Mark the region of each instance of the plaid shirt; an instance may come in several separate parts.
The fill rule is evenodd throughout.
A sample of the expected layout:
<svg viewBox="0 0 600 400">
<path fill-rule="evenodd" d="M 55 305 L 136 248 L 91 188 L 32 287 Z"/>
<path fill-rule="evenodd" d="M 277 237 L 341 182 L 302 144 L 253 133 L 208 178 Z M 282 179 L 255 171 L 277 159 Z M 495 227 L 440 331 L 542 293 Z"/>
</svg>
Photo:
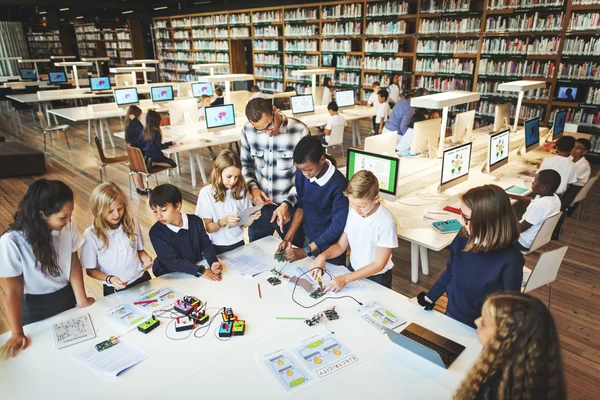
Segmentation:
<svg viewBox="0 0 600 400">
<path fill-rule="evenodd" d="M 296 170 L 293 160 L 293 150 L 302 137 L 309 135 L 309 130 L 303 123 L 293 118 L 288 118 L 284 115 L 280 114 L 283 119 L 278 134 L 274 136 L 257 132 L 249 121 L 242 130 L 241 162 L 243 168 L 242 172 L 250 191 L 254 188 L 259 188 L 273 201 L 278 204 L 287 201 L 293 208 L 298 200 L 294 188 L 294 179 Z"/>
</svg>

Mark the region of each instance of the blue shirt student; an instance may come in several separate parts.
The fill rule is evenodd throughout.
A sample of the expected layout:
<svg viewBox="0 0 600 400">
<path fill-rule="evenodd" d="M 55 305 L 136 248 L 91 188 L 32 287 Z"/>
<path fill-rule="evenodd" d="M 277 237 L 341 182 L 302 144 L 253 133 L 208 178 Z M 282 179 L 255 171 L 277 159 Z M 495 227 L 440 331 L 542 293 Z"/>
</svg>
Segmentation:
<svg viewBox="0 0 600 400">
<path fill-rule="evenodd" d="M 408 129 L 408 125 L 414 113 L 414 109 L 410 105 L 410 99 L 404 98 L 397 102 L 393 109 L 389 118 L 385 124 L 384 128 L 391 132 L 396 132 L 400 135 L 404 135 Z"/>
<path fill-rule="evenodd" d="M 153 141 L 142 141 L 142 147 L 141 149 L 144 155 L 144 156 L 148 157 L 154 161 L 161 161 L 167 158 L 162 152 L 162 149 L 166 149 L 172 146 L 173 142 L 169 141 L 169 142 L 162 143 L 162 134 L 157 130 L 153 132 Z"/>
<path fill-rule="evenodd" d="M 141 148 L 143 147 L 143 132 L 144 126 L 138 118 L 133 118 L 129 123 L 125 131 L 126 139 L 127 143 L 132 147 Z"/>
</svg>

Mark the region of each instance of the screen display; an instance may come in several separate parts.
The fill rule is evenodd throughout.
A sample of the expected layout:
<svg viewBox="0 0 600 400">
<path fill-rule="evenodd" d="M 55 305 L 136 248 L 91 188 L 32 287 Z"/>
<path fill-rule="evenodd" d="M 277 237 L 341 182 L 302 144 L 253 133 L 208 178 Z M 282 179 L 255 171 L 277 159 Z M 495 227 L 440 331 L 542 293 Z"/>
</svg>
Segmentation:
<svg viewBox="0 0 600 400">
<path fill-rule="evenodd" d="M 510 131 L 506 130 L 490 136 L 489 149 L 489 165 L 490 167 L 501 161 L 505 160 L 509 154 L 509 147 Z"/>
<path fill-rule="evenodd" d="M 23 80 L 36 80 L 37 78 L 35 69 L 31 68 L 20 68 L 20 74 Z"/>
<path fill-rule="evenodd" d="M 171 85 L 167 86 L 151 87 L 151 97 L 153 102 L 170 101 L 172 101 L 174 97 L 173 94 L 173 87 Z"/>
<path fill-rule="evenodd" d="M 469 174 L 472 142 L 467 144 L 443 151 L 441 183 L 442 185 L 468 174 Z"/>
<path fill-rule="evenodd" d="M 534 118 L 525 122 L 524 128 L 525 130 L 525 145 L 527 149 L 530 146 L 534 145 L 539 142 L 539 118 Z"/>
<path fill-rule="evenodd" d="M 89 80 L 90 85 L 90 89 L 93 91 L 110 90 L 111 88 L 110 78 L 108 77 L 90 77 Z"/>
<path fill-rule="evenodd" d="M 353 149 L 348 149 L 347 180 L 349 181 L 354 174 L 362 170 L 369 170 L 376 176 L 379 182 L 379 188 L 382 192 L 395 195 L 396 189 L 399 165 L 399 158 L 385 156 Z"/>
<path fill-rule="evenodd" d="M 51 83 L 62 83 L 67 82 L 67 77 L 65 73 L 66 72 L 49 72 L 48 75 L 50 84 Z"/>
<path fill-rule="evenodd" d="M 137 88 L 126 88 L 124 89 L 115 89 L 114 94 L 115 100 L 117 105 L 122 105 L 135 104 L 139 102 Z"/>
<path fill-rule="evenodd" d="M 338 107 L 343 107 L 354 106 L 355 104 L 354 90 L 343 90 L 339 91 L 336 91 L 335 98 L 336 104 L 337 102 Z"/>
<path fill-rule="evenodd" d="M 222 127 L 226 126 L 235 125 L 235 117 L 234 108 L 232 104 L 228 104 L 228 105 L 205 107 L 205 117 L 208 129 Z"/>
<path fill-rule="evenodd" d="M 578 90 L 579 88 L 578 87 L 570 86 L 558 86 L 556 97 L 558 99 L 566 101 L 576 101 L 577 97 Z"/>
<path fill-rule="evenodd" d="M 563 111 L 558 111 L 555 116 L 553 126 L 553 139 L 556 138 L 561 135 L 564 131 L 566 122 L 567 114 L 567 110 L 561 110 Z"/>
<path fill-rule="evenodd" d="M 299 114 L 311 112 L 314 112 L 314 108 L 313 99 L 312 95 L 304 95 L 292 96 L 290 99 L 291 107 L 293 114 Z"/>
<path fill-rule="evenodd" d="M 193 96 L 196 97 L 200 97 L 203 95 L 213 96 L 213 92 L 212 85 L 211 83 L 194 83 L 190 86 L 192 86 Z"/>
</svg>

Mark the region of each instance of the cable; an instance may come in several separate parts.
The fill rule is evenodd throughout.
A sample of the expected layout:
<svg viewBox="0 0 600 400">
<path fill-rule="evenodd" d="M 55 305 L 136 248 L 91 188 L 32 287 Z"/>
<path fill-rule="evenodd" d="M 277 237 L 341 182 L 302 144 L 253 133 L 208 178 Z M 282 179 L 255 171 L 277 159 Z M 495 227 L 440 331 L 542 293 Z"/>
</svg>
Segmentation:
<svg viewBox="0 0 600 400">
<path fill-rule="evenodd" d="M 346 298 L 350 298 L 356 302 L 360 305 L 364 304 L 360 302 L 352 296 L 347 295 L 335 297 L 325 297 L 321 300 L 314 304 L 310 306 L 306 306 L 300 303 L 294 299 L 294 295 L 298 284 L 298 280 L 311 271 L 313 269 L 309 269 L 298 277 L 297 277 L 292 293 L 291 297 L 294 302 L 300 306 L 306 309 L 312 308 L 326 300 L 330 299 L 334 300 Z M 322 268 L 318 268 L 323 272 L 327 273 L 332 280 L 335 278 L 327 270 Z"/>
</svg>

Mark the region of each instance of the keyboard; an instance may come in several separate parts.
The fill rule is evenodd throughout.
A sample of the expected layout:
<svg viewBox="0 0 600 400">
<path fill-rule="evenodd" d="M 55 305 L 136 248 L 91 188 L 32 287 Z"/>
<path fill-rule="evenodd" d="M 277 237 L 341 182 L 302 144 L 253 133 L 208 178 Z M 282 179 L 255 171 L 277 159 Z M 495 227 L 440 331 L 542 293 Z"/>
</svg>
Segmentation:
<svg viewBox="0 0 600 400">
<path fill-rule="evenodd" d="M 420 336 L 408 331 L 405 328 L 400 334 L 418 343 L 423 345 L 439 354 L 445 366 L 448 367 L 455 361 L 458 356 L 457 354 L 453 353 L 446 349 Z"/>
</svg>

